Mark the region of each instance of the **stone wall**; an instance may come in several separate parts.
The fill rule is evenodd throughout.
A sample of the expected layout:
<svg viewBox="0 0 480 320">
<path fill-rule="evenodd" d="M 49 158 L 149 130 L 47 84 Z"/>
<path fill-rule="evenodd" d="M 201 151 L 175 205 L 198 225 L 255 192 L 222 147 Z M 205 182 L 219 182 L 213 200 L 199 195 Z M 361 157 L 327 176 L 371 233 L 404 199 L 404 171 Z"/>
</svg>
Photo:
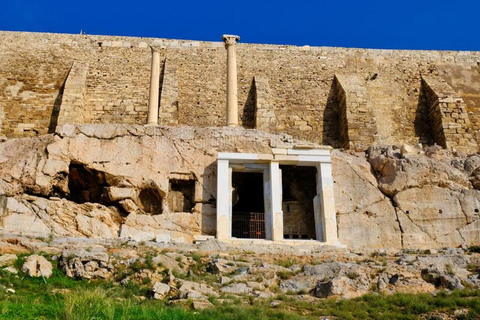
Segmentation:
<svg viewBox="0 0 480 320">
<path fill-rule="evenodd" d="M 285 132 L 297 138 L 319 143 L 336 144 L 333 122 L 343 125 L 338 106 L 333 99 L 334 78 L 355 77 L 355 88 L 346 99 L 347 124 L 352 131 L 349 146 L 362 148 L 364 141 L 368 144 L 432 143 L 430 131 L 425 129 L 429 124 L 422 87 L 422 76 L 438 77 L 447 83 L 458 98 L 462 98 L 471 123 L 470 133 L 477 144 L 480 139 L 480 52 L 374 50 L 338 48 L 261 45 L 239 43 L 237 48 L 239 113 L 240 123 L 247 128 L 253 127 L 271 132 Z M 83 101 L 75 100 L 78 105 L 84 104 L 83 116 L 76 117 L 76 122 L 142 124 L 146 121 L 151 59 L 150 46 L 159 47 L 162 63 L 160 115 L 160 123 L 168 125 L 221 126 L 225 125 L 226 83 L 226 52 L 222 42 L 209 42 L 104 36 L 0 32 L 0 117 L 2 134 L 9 136 L 22 136 L 46 133 L 54 125 L 62 104 L 68 108 L 70 98 L 62 97 L 70 82 L 67 77 L 76 77 L 73 66 L 89 66 L 85 82 Z M 339 82 L 348 94 L 349 80 Z"/>
<path fill-rule="evenodd" d="M 425 95 L 433 139 L 439 145 L 445 148 L 453 147 L 467 152 L 476 150 L 476 144 L 471 133 L 471 125 L 464 100 L 443 80 L 435 77 L 422 77 L 422 88 Z"/>
</svg>

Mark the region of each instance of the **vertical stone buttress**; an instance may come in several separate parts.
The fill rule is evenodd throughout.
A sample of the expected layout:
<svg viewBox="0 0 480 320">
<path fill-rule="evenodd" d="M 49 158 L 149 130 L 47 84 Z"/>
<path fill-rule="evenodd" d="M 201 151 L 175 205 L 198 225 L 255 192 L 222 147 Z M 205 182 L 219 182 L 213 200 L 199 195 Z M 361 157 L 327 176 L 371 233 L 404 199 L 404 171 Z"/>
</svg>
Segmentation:
<svg viewBox="0 0 480 320">
<path fill-rule="evenodd" d="M 364 150 L 374 143 L 377 132 L 377 128 L 371 107 L 368 103 L 368 93 L 359 78 L 355 75 L 335 75 L 334 82 L 337 91 L 339 107 L 340 144 L 344 149 Z"/>
<path fill-rule="evenodd" d="M 86 84 L 89 67 L 90 66 L 86 63 L 74 61 L 65 82 L 61 105 L 58 114 L 57 125 L 60 125 L 68 123 L 83 123 L 84 119 L 84 114 L 86 94 Z"/>
<path fill-rule="evenodd" d="M 471 125 L 463 98 L 457 93 L 442 79 L 438 77 L 428 76 L 422 76 L 422 88 L 425 95 L 428 113 L 428 117 L 431 125 L 433 138 L 435 143 L 445 148 L 454 148 L 460 151 L 470 153 L 478 151 L 478 146 L 471 132 Z"/>
<path fill-rule="evenodd" d="M 238 126 L 238 108 L 237 85 L 237 77 L 236 54 L 236 45 L 240 38 L 239 36 L 233 35 L 223 35 L 222 40 L 224 41 L 227 52 L 227 122 L 227 126 L 235 127 Z"/>
</svg>

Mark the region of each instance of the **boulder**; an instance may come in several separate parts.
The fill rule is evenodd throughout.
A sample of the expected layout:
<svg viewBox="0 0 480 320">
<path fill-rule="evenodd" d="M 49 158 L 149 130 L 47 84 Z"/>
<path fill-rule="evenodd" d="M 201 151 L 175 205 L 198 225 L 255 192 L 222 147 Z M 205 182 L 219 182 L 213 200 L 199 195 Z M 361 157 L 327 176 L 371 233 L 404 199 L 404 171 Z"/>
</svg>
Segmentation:
<svg viewBox="0 0 480 320">
<path fill-rule="evenodd" d="M 310 276 L 302 276 L 300 275 L 287 280 L 282 280 L 279 287 L 281 291 L 285 293 L 292 292 L 296 293 L 305 292 L 309 292 L 315 285 L 315 279 Z"/>
<path fill-rule="evenodd" d="M 179 291 L 180 298 L 188 298 L 193 299 L 206 298 L 206 296 L 210 295 L 214 296 L 218 296 L 218 293 L 211 287 L 204 283 L 198 283 L 190 281 L 185 280 L 181 280 L 181 285 Z"/>
<path fill-rule="evenodd" d="M 93 279 L 98 278 L 108 279 L 112 276 L 113 266 L 110 262 L 109 254 L 105 252 L 105 249 L 100 247 L 94 250 L 74 249 L 65 250 L 62 254 L 60 261 L 60 266 L 62 270 L 68 277 L 75 278 Z"/>
<path fill-rule="evenodd" d="M 214 259 L 214 260 L 208 263 L 207 268 L 208 271 L 214 274 L 218 274 L 222 275 L 225 274 L 229 274 L 235 270 L 236 270 L 236 266 L 230 261 L 223 259 Z"/>
<path fill-rule="evenodd" d="M 38 277 L 43 276 L 41 277 L 49 278 L 52 274 L 52 264 L 42 256 L 34 254 L 28 257 L 22 267 L 21 270 L 28 275 L 32 277 Z"/>
<path fill-rule="evenodd" d="M 347 277 L 342 276 L 342 277 L 335 278 L 326 282 L 318 281 L 313 291 L 314 296 L 318 298 L 326 298 L 333 295 L 344 295 L 350 291 L 351 283 L 350 285 L 351 280 Z"/>
<path fill-rule="evenodd" d="M 202 310 L 208 308 L 214 307 L 214 305 L 212 303 L 205 299 L 197 299 L 192 302 L 192 306 L 194 310 Z"/>
<path fill-rule="evenodd" d="M 223 287 L 219 290 L 223 293 L 235 294 L 236 295 L 249 294 L 253 292 L 252 288 L 250 287 L 245 283 L 235 283 L 228 286 Z"/>
<path fill-rule="evenodd" d="M 17 259 L 17 255 L 13 254 L 5 254 L 0 256 L 0 267 L 9 266 L 13 265 L 14 263 Z"/>
<path fill-rule="evenodd" d="M 154 299 L 161 300 L 165 299 L 170 291 L 171 287 L 167 284 L 159 282 L 155 282 L 154 286 L 153 287 Z"/>
<path fill-rule="evenodd" d="M 443 288 L 451 290 L 458 289 L 465 289 L 461 281 L 457 276 L 443 272 L 437 268 L 433 267 L 428 268 L 422 269 L 421 274 L 423 279 L 428 282 L 434 285 L 438 288 Z"/>
</svg>

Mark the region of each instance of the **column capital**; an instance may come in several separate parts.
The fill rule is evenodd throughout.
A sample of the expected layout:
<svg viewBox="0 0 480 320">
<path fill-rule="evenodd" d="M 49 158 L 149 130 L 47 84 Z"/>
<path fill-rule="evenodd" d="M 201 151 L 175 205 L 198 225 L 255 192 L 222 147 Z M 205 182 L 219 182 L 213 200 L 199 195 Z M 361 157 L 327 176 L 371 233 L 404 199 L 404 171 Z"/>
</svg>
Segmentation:
<svg viewBox="0 0 480 320">
<path fill-rule="evenodd" d="M 222 40 L 224 41 L 226 47 L 232 45 L 236 45 L 236 43 L 240 40 L 240 36 L 236 35 L 228 35 L 226 34 L 222 36 Z"/>
<path fill-rule="evenodd" d="M 152 55 L 154 53 L 159 53 L 165 49 L 165 47 L 163 46 L 153 46 L 151 45 L 149 46 L 151 50 Z"/>
</svg>

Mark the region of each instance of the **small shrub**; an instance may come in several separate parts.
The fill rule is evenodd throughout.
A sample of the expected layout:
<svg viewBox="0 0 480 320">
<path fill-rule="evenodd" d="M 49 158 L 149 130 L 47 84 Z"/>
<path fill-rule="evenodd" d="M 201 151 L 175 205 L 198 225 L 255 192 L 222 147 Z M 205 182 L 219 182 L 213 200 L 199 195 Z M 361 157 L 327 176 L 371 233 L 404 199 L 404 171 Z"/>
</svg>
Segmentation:
<svg viewBox="0 0 480 320">
<path fill-rule="evenodd" d="M 293 274 L 290 272 L 285 271 L 281 271 L 276 274 L 283 280 L 286 280 L 292 278 Z"/>
<path fill-rule="evenodd" d="M 446 273 L 451 276 L 454 276 L 455 274 L 455 270 L 454 272 L 453 268 L 451 264 L 447 264 L 445 265 L 446 271 Z"/>
<path fill-rule="evenodd" d="M 348 272 L 346 276 L 350 279 L 352 279 L 352 280 L 357 278 L 360 276 L 357 274 L 352 272 Z"/>
<path fill-rule="evenodd" d="M 153 255 L 152 253 L 148 253 L 146 256 L 145 261 L 145 269 L 155 270 L 156 269 L 154 264 L 153 261 Z"/>
<path fill-rule="evenodd" d="M 292 290 L 288 290 L 286 294 L 289 295 L 297 295 L 297 293 L 296 292 Z"/>
<path fill-rule="evenodd" d="M 470 263 L 468 264 L 467 265 L 467 270 L 471 272 L 480 272 L 480 266 L 474 263 Z"/>
<path fill-rule="evenodd" d="M 191 255 L 191 256 L 194 261 L 199 262 L 200 262 L 202 257 L 200 253 L 196 252 Z"/>
<path fill-rule="evenodd" d="M 284 260 L 281 260 L 276 262 L 277 265 L 287 268 L 289 268 L 294 265 L 294 262 L 292 260 L 288 259 Z"/>
</svg>

